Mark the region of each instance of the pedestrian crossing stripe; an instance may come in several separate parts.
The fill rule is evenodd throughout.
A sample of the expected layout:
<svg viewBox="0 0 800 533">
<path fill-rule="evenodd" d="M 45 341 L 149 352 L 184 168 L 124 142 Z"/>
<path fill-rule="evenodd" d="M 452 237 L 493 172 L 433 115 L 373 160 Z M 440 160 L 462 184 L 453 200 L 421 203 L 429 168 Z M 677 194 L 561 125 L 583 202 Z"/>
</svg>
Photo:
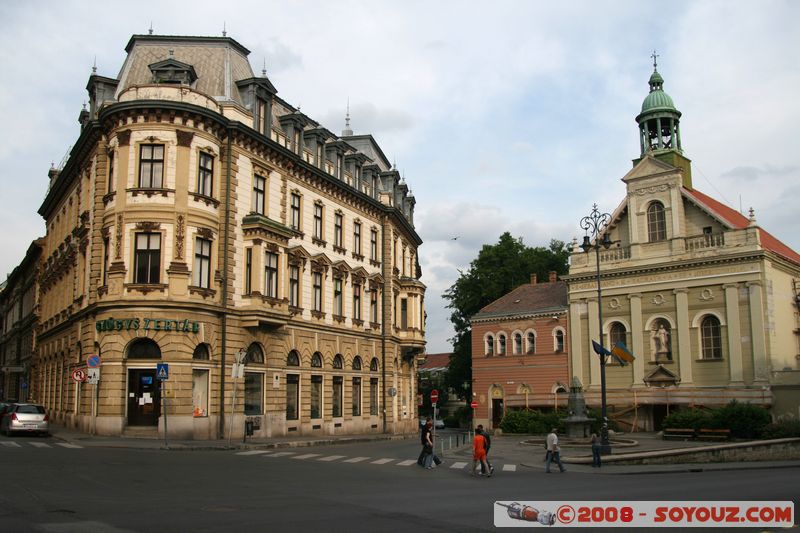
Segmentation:
<svg viewBox="0 0 800 533">
<path fill-rule="evenodd" d="M 83 447 L 78 445 L 67 443 L 56 443 L 56 445 L 62 447 L 70 449 L 82 449 Z"/>
<path fill-rule="evenodd" d="M 384 459 L 379 459 L 375 461 L 372 461 L 371 464 L 378 464 L 380 465 L 385 464 L 391 462 L 395 460 L 394 458 L 382 458 Z"/>
<path fill-rule="evenodd" d="M 307 454 L 299 455 L 292 457 L 292 459 L 300 460 L 309 459 L 307 458 L 317 457 L 321 455 L 322 454 L 318 454 L 311 453 Z"/>
<path fill-rule="evenodd" d="M 265 455 L 265 457 L 283 457 L 291 455 L 295 455 L 296 452 L 277 452 L 277 453 L 269 455 Z"/>
<path fill-rule="evenodd" d="M 509 471 L 513 472 L 516 471 L 516 465 L 514 464 L 507 464 L 503 465 L 502 471 Z"/>
<path fill-rule="evenodd" d="M 18 443 L 11 441 L 3 441 L 2 444 L 7 447 L 21 447 Z"/>
<path fill-rule="evenodd" d="M 248 450 L 250 451 L 240 452 L 236 454 L 239 455 L 246 456 L 255 455 L 266 454 L 271 453 L 270 451 L 266 450 Z"/>
<path fill-rule="evenodd" d="M 356 463 L 364 461 L 370 459 L 370 457 L 354 457 L 356 458 L 347 459 L 342 462 L 349 463 Z"/>
<path fill-rule="evenodd" d="M 346 456 L 336 455 L 332 456 L 323 457 L 316 460 L 323 461 L 328 461 L 328 462 L 337 460 L 345 458 Z"/>
<path fill-rule="evenodd" d="M 35 447 L 40 448 L 50 448 L 52 447 L 48 444 L 41 442 L 31 442 L 30 444 Z"/>
<path fill-rule="evenodd" d="M 449 467 L 452 469 L 460 469 L 464 468 L 467 464 L 466 462 L 455 462 Z"/>
<path fill-rule="evenodd" d="M 401 461 L 401 462 L 396 465 L 398 466 L 408 466 L 417 463 L 417 461 L 412 459 L 413 460 L 409 460 Z"/>
</svg>

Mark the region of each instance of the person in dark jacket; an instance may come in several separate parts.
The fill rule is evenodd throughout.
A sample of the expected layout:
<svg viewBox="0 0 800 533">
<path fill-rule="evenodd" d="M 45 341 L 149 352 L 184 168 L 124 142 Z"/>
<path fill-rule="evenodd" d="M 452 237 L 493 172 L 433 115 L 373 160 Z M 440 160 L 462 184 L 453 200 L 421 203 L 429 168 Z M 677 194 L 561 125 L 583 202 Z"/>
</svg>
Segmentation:
<svg viewBox="0 0 800 533">
<path fill-rule="evenodd" d="M 428 417 L 422 427 L 420 433 L 420 439 L 422 447 L 417 463 L 421 466 L 425 467 L 426 460 L 427 456 L 433 453 L 431 432 L 432 430 L 432 420 Z"/>
</svg>

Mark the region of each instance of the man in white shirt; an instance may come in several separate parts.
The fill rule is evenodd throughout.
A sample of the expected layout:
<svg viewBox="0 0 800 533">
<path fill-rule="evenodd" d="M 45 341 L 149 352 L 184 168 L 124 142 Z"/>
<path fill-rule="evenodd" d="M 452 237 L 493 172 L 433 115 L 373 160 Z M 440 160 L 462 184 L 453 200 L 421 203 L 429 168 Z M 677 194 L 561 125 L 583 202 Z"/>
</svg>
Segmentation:
<svg viewBox="0 0 800 533">
<path fill-rule="evenodd" d="M 545 469 L 546 473 L 550 473 L 550 465 L 552 461 L 555 461 L 562 473 L 566 471 L 560 460 L 560 448 L 558 444 L 557 428 L 553 428 L 547 438 L 547 449 L 548 451 Z"/>
</svg>

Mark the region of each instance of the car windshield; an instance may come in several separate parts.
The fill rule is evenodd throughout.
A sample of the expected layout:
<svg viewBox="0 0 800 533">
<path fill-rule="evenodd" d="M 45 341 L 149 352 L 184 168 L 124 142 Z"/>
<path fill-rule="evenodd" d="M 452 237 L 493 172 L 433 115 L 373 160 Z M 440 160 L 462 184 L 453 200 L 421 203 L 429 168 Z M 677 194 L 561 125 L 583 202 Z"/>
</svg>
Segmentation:
<svg viewBox="0 0 800 533">
<path fill-rule="evenodd" d="M 16 410 L 17 413 L 26 414 L 44 414 L 45 410 L 43 406 L 37 405 L 19 405 Z"/>
</svg>

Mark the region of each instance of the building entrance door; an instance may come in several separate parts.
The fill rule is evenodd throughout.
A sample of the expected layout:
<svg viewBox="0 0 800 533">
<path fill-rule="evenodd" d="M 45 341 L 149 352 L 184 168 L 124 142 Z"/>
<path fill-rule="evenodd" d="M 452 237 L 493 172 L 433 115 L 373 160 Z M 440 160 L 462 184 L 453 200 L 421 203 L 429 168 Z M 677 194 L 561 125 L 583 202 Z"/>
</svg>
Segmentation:
<svg viewBox="0 0 800 533">
<path fill-rule="evenodd" d="M 128 376 L 128 426 L 158 426 L 158 421 L 160 414 L 160 392 L 159 383 L 156 377 L 156 369 L 130 369 Z"/>
<path fill-rule="evenodd" d="M 502 419 L 504 414 L 504 408 L 503 399 L 492 399 L 492 428 L 499 428 Z"/>
</svg>

